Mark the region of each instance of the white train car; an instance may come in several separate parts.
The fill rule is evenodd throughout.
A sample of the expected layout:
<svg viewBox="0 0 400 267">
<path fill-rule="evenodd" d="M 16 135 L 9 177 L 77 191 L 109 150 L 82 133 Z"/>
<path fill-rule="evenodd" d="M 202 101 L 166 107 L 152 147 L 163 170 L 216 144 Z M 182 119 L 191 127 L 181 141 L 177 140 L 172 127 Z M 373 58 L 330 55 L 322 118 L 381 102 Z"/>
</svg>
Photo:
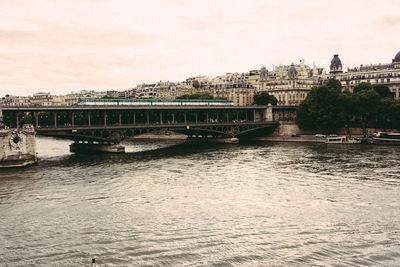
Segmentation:
<svg viewBox="0 0 400 267">
<path fill-rule="evenodd" d="M 187 99 L 166 100 L 154 99 L 101 99 L 83 98 L 79 99 L 78 105 L 96 106 L 113 105 L 131 105 L 138 106 L 136 105 L 151 106 L 159 106 L 166 105 L 171 106 L 175 105 L 180 106 L 216 106 L 214 105 L 223 106 L 233 106 L 233 100 L 209 100 Z"/>
</svg>

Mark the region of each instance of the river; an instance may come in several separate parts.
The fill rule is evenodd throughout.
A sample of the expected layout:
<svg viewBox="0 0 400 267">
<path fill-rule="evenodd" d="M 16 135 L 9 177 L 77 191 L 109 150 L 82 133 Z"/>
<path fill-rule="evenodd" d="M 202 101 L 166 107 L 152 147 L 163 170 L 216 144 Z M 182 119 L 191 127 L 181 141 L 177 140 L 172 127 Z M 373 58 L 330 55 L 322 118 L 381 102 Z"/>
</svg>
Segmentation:
<svg viewBox="0 0 400 267">
<path fill-rule="evenodd" d="M 40 163 L 33 167 L 0 171 L 0 266 L 89 266 L 91 259 L 96 258 L 97 266 L 331 266 L 400 266 L 400 147 L 385 147 L 366 145 L 337 145 L 294 143 L 249 143 L 234 145 L 193 145 L 136 141 L 126 143 L 128 153 L 109 155 L 75 155 L 68 152 L 69 141 L 46 138 L 37 138 Z"/>
</svg>

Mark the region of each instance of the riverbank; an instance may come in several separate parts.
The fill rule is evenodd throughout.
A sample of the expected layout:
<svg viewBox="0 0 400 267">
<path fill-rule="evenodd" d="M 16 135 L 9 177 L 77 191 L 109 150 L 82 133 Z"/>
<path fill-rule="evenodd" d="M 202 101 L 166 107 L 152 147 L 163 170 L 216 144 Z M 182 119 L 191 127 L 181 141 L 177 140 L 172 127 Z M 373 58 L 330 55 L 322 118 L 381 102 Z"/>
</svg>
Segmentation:
<svg viewBox="0 0 400 267">
<path fill-rule="evenodd" d="M 253 139 L 259 141 L 276 142 L 307 142 L 322 143 L 326 142 L 326 138 L 316 138 L 315 135 L 306 135 L 302 136 L 298 136 L 296 137 L 288 136 L 277 136 L 259 137 Z"/>
<path fill-rule="evenodd" d="M 327 138 L 319 138 L 314 135 L 303 135 L 299 136 L 276 136 L 256 137 L 251 139 L 257 141 L 270 142 L 297 142 L 320 143 L 325 143 Z M 187 136 L 185 135 L 173 133 L 172 132 L 167 135 L 163 134 L 159 134 L 149 133 L 136 136 L 126 139 L 128 140 L 181 140 L 183 141 L 187 139 Z M 360 136 L 353 136 L 356 137 L 362 137 Z"/>
</svg>

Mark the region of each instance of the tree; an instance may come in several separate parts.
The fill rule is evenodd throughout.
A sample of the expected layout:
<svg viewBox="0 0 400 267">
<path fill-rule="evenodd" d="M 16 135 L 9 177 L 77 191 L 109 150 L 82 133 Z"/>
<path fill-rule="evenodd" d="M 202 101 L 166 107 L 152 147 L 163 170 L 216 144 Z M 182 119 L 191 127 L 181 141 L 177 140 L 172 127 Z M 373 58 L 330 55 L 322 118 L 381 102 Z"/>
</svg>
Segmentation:
<svg viewBox="0 0 400 267">
<path fill-rule="evenodd" d="M 321 86 L 313 87 L 303 102 L 299 106 L 297 110 L 297 122 L 300 128 L 316 131 L 328 131 L 333 132 L 343 127 L 350 128 L 350 123 L 353 117 L 353 100 L 350 91 L 341 92 L 342 87 L 340 81 L 331 79 L 328 82 Z"/>
<path fill-rule="evenodd" d="M 354 105 L 353 101 L 352 94 L 350 91 L 346 90 L 344 92 L 340 93 L 337 100 L 338 100 L 338 108 L 340 115 L 340 119 L 341 117 L 343 125 L 347 130 L 347 134 L 351 136 L 350 127 L 351 126 L 354 116 Z"/>
<path fill-rule="evenodd" d="M 400 101 L 396 100 L 397 101 L 393 101 L 391 107 L 390 105 L 389 113 L 389 117 L 391 129 L 392 128 L 400 130 Z"/>
<path fill-rule="evenodd" d="M 394 94 L 390 91 L 389 87 L 385 85 L 374 85 L 372 88 L 373 90 L 379 94 L 381 98 L 389 98 L 393 99 L 394 98 Z"/>
<path fill-rule="evenodd" d="M 254 102 L 252 103 L 255 105 L 269 105 L 267 104 L 275 105 L 277 104 L 277 100 L 274 95 L 270 95 L 266 92 L 259 92 L 261 93 L 256 93 L 253 97 Z"/>
<path fill-rule="evenodd" d="M 353 94 L 356 113 L 361 124 L 362 129 L 364 134 L 366 134 L 366 128 L 368 125 L 373 126 L 384 129 L 392 127 L 391 107 L 394 103 L 393 101 L 394 95 L 387 86 L 383 85 L 375 85 L 373 86 L 369 83 L 362 82 L 354 88 L 354 94 Z"/>
<path fill-rule="evenodd" d="M 393 98 L 389 97 L 385 97 L 380 99 L 377 105 L 376 119 L 374 123 L 376 127 L 383 129 L 387 129 L 395 126 L 393 125 L 392 127 L 392 107 L 394 104 Z"/>
<path fill-rule="evenodd" d="M 347 128 L 350 135 L 350 126 L 355 125 L 359 125 L 365 135 L 367 126 L 375 127 L 384 129 L 393 128 L 400 129 L 400 102 L 393 100 L 393 94 L 387 86 L 381 85 L 375 85 L 373 86 L 369 83 L 362 82 L 354 88 L 353 93 L 347 91 L 341 92 L 342 87 L 339 81 L 331 79 L 322 86 L 312 88 L 305 100 L 300 105 L 297 110 L 297 121 L 300 128 L 318 131 L 328 131 L 336 130 L 343 127 Z"/>
<path fill-rule="evenodd" d="M 341 92 L 342 88 L 342 85 L 340 81 L 332 78 L 328 80 L 325 85 L 329 88 L 337 90 L 339 92 Z"/>
<path fill-rule="evenodd" d="M 177 99 L 190 99 L 190 95 L 188 94 L 183 94 L 185 95 L 181 95 L 177 97 L 175 98 Z"/>
<path fill-rule="evenodd" d="M 375 120 L 377 113 L 377 107 L 380 100 L 380 95 L 376 91 L 371 88 L 367 90 L 364 89 L 359 91 L 353 95 L 353 100 L 355 105 L 355 109 L 356 113 L 359 117 L 364 135 L 366 134 L 366 128 L 367 124 Z"/>
<path fill-rule="evenodd" d="M 325 85 L 312 88 L 304 101 L 300 105 L 297 111 L 297 121 L 301 129 L 309 129 L 315 131 L 334 131 L 344 126 L 343 118 L 341 116 L 341 111 L 338 104 L 339 94 L 338 88 L 334 87 L 330 88 Z"/>
<path fill-rule="evenodd" d="M 353 94 L 355 94 L 361 91 L 367 90 L 371 90 L 372 89 L 372 85 L 369 83 L 365 82 L 361 82 L 361 83 L 354 87 L 353 92 Z"/>
<path fill-rule="evenodd" d="M 228 100 L 224 97 L 216 97 L 214 98 L 211 94 L 207 93 L 197 93 L 193 94 L 186 94 L 176 97 L 176 99 L 193 99 L 210 100 Z"/>
</svg>

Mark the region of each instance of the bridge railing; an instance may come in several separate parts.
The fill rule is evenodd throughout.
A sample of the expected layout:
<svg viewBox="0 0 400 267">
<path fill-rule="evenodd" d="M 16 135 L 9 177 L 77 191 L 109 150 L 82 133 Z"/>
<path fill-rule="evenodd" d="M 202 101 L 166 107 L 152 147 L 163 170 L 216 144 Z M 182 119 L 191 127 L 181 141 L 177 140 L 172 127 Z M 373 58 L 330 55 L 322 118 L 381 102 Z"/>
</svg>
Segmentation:
<svg viewBox="0 0 400 267">
<path fill-rule="evenodd" d="M 265 123 L 263 122 L 256 122 L 248 120 L 248 121 L 243 120 L 239 121 L 234 120 L 229 122 L 225 121 L 208 121 L 210 122 L 203 121 L 199 121 L 195 122 L 191 121 L 183 122 L 167 122 L 159 123 L 161 122 L 139 123 L 109 123 L 105 124 L 103 123 L 89 124 L 91 125 L 85 124 L 74 124 L 68 123 L 61 125 L 56 125 L 52 124 L 48 125 L 38 125 L 34 127 L 37 129 L 60 129 L 83 128 L 100 128 L 115 127 L 119 128 L 128 127 L 144 127 L 148 126 L 152 127 L 156 126 L 165 127 L 172 126 L 195 125 L 213 125 L 217 126 L 226 125 L 240 125 Z"/>
</svg>

